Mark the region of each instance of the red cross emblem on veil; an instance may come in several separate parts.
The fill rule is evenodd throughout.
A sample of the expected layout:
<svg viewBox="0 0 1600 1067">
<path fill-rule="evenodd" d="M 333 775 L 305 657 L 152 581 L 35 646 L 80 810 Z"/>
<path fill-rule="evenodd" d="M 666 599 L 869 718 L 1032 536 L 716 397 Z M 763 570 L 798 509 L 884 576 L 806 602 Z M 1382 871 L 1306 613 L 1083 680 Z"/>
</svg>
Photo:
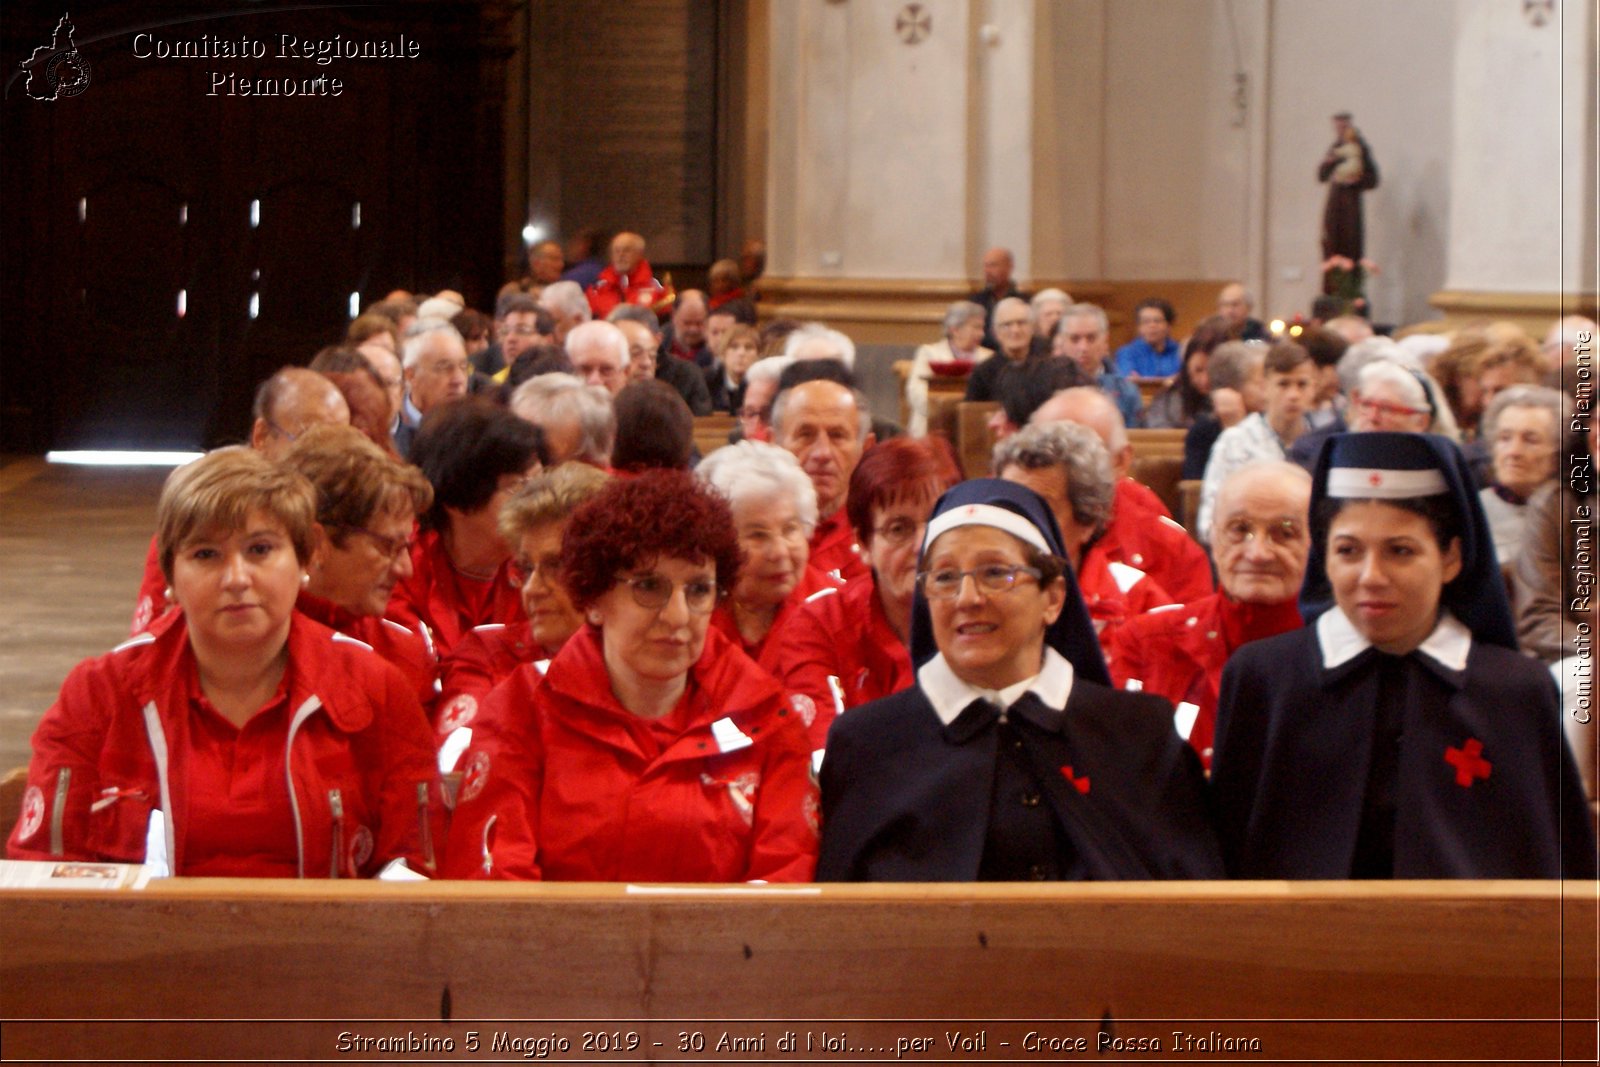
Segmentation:
<svg viewBox="0 0 1600 1067">
<path fill-rule="evenodd" d="M 1374 471 L 1369 474 L 1368 481 L 1372 487 L 1377 488 L 1381 486 L 1383 482 L 1383 477 L 1380 472 Z"/>
<path fill-rule="evenodd" d="M 1457 785 L 1466 788 L 1470 787 L 1477 778 L 1488 779 L 1493 765 L 1481 757 L 1483 746 L 1481 742 L 1475 738 L 1469 738 L 1459 749 L 1447 747 L 1444 754 L 1444 760 L 1456 768 L 1455 781 Z"/>
</svg>

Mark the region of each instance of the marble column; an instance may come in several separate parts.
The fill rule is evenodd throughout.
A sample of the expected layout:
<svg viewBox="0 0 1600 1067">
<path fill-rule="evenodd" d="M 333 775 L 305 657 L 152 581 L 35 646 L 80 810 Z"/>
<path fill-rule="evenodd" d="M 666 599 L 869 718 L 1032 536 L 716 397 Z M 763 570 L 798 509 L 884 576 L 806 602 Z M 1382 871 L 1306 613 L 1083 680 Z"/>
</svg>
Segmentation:
<svg viewBox="0 0 1600 1067">
<path fill-rule="evenodd" d="M 983 249 L 998 243 L 1014 250 L 1019 276 L 1028 276 L 1033 225 L 1032 150 L 1036 0 L 829 0 L 771 5 L 767 194 L 768 277 L 763 286 L 787 314 L 828 318 L 877 342 L 924 340 L 945 304 L 971 290 Z"/>
<path fill-rule="evenodd" d="M 1584 0 L 1536 0 L 1523 4 L 1489 0 L 1462 0 L 1457 12 L 1451 169 L 1454 178 L 1449 219 L 1447 282 L 1430 301 L 1450 318 L 1512 318 L 1541 329 L 1559 314 L 1595 305 L 1596 216 L 1595 8 Z"/>
</svg>

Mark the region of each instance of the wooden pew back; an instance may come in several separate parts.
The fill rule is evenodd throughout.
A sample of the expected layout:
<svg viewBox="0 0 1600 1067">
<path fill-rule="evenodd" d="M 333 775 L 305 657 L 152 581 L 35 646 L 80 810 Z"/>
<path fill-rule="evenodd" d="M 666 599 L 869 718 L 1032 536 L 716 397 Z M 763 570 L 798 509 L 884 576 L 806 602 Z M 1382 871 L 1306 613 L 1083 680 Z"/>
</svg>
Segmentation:
<svg viewBox="0 0 1600 1067">
<path fill-rule="evenodd" d="M 1025 1031 L 1124 1038 L 1210 1032 L 1261 1040 L 1260 1057 L 1404 1060 L 1556 1057 L 1563 1037 L 1562 1020 L 1594 1019 L 1596 886 L 1576 883 L 1247 883 L 789 887 L 747 890 L 647 890 L 611 885 L 379 884 L 175 880 L 120 894 L 6 890 L 7 946 L 0 969 L 9 1019 L 332 1019 L 304 1026 L 255 1024 L 237 1037 L 221 1024 L 127 1027 L 6 1023 L 10 1056 L 216 1057 L 241 1047 L 293 1056 L 328 1048 L 338 1031 L 462 1033 L 466 1031 L 626 1030 L 668 1043 L 697 1028 L 715 1041 L 718 1019 L 767 1020 L 768 1053 L 783 1031 L 853 1030 L 875 1044 L 902 1035 L 988 1029 L 988 1053 L 1015 1057 Z M 624 1020 L 623 1026 L 570 1025 L 548 1020 Z M 1568 1038 L 1594 1045 L 1593 1026 Z M 545 1020 L 516 1026 L 465 1020 Z M 870 1020 L 925 1020 L 870 1026 Z"/>
</svg>

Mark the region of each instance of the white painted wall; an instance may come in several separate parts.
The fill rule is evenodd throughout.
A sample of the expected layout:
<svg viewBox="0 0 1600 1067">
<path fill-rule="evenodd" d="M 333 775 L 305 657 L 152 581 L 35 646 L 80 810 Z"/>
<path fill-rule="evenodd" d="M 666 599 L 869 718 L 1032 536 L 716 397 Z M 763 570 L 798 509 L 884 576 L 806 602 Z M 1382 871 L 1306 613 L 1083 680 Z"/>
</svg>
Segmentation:
<svg viewBox="0 0 1600 1067">
<path fill-rule="evenodd" d="M 1320 222 L 1326 191 L 1314 171 L 1331 139 L 1330 114 L 1349 109 L 1374 150 L 1383 183 L 1366 197 L 1367 253 L 1382 269 L 1368 287 L 1379 320 L 1406 323 L 1436 317 L 1427 298 L 1446 287 L 1538 291 L 1594 286 L 1594 121 L 1594 11 L 1582 0 L 1564 0 L 1568 30 L 1529 27 L 1518 3 L 1494 0 L 924 0 L 934 31 L 921 45 L 905 46 L 895 34 L 896 0 L 789 0 L 771 5 L 770 270 L 779 276 L 950 279 L 972 277 L 978 253 L 990 243 L 1013 247 L 1022 277 L 1242 279 L 1258 292 L 1257 313 L 1266 318 L 1306 310 L 1320 286 Z"/>
<path fill-rule="evenodd" d="M 1330 115 L 1348 109 L 1371 148 L 1380 171 L 1381 187 L 1365 195 L 1366 249 L 1383 272 L 1367 286 L 1377 320 L 1403 323 L 1438 317 L 1427 304 L 1428 295 L 1444 287 L 1447 238 L 1453 190 L 1450 173 L 1455 19 L 1458 0 L 1342 0 L 1334 5 L 1317 0 L 1272 0 L 1268 12 L 1271 46 L 1266 134 L 1267 186 L 1264 291 L 1257 310 L 1273 316 L 1306 310 L 1320 286 L 1320 226 L 1327 188 L 1316 181 L 1316 167 L 1333 138 Z"/>
<path fill-rule="evenodd" d="M 1470 0 L 1459 10 L 1454 103 L 1454 171 L 1462 176 L 1453 206 L 1449 263 L 1449 288 L 1469 290 L 1552 292 L 1587 265 L 1592 288 L 1593 224 L 1586 235 L 1563 223 L 1563 195 L 1591 186 L 1583 181 L 1585 156 L 1592 167 L 1594 142 L 1591 80 L 1586 94 L 1581 76 L 1585 48 L 1593 71 L 1593 4 L 1566 0 L 1565 17 L 1537 27 L 1517 7 Z"/>
<path fill-rule="evenodd" d="M 781 237 L 768 252 L 772 273 L 799 277 L 948 278 L 966 274 L 968 253 L 968 184 L 969 6 L 966 0 L 923 0 L 933 31 L 917 44 L 905 44 L 896 33 L 896 17 L 902 5 L 879 0 L 840 4 L 807 1 L 772 5 L 770 43 L 775 63 L 770 125 L 773 144 L 793 143 L 795 151 L 773 151 L 769 173 L 769 211 L 788 215 L 770 231 Z M 1015 189 L 998 181 L 997 201 L 1016 196 Z M 996 98 L 1003 103 L 1016 88 L 1008 85 Z M 1012 48 L 1032 38 L 1015 33 Z"/>
</svg>

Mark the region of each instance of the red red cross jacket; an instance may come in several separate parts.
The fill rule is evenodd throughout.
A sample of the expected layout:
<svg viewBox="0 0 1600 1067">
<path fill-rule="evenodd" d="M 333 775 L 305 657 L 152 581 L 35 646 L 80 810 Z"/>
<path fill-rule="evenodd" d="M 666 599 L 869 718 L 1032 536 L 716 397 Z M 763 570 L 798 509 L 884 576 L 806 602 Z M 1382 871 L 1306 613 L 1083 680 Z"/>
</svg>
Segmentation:
<svg viewBox="0 0 1600 1067">
<path fill-rule="evenodd" d="M 1102 534 L 1099 544 L 1109 560 L 1126 564 L 1143 571 L 1171 596 L 1184 603 L 1209 595 L 1214 589 L 1210 561 L 1204 549 L 1171 517 L 1158 497 L 1147 487 L 1129 478 L 1122 478 L 1116 486 L 1111 520 Z"/>
<path fill-rule="evenodd" d="M 147 629 L 153 621 L 167 612 L 172 606 L 165 597 L 166 580 L 160 568 L 157 535 L 152 535 L 145 562 L 135 609 L 131 620 L 130 635 L 140 633 Z"/>
<path fill-rule="evenodd" d="M 1130 620 L 1150 610 L 1174 602 L 1174 598 L 1142 570 L 1113 560 L 1104 548 L 1103 537 L 1086 548 L 1076 574 L 1076 578 L 1109 668 L 1115 673 L 1114 661 L 1117 654 L 1117 631 Z"/>
<path fill-rule="evenodd" d="M 652 752 L 655 726 L 629 713 L 613 697 L 598 630 L 587 625 L 568 641 L 542 678 L 532 666 L 521 668 L 491 694 L 477 717 L 452 823 L 447 876 L 469 878 L 671 882 L 808 881 L 813 874 L 817 845 L 817 799 L 804 732 L 778 684 L 714 630 L 708 631 L 703 655 L 689 671 L 683 731 Z"/>
<path fill-rule="evenodd" d="M 1115 636 L 1115 654 L 1109 657 L 1114 684 L 1125 689 L 1131 681 L 1137 681 L 1139 690 L 1164 697 L 1176 705 L 1188 704 L 1190 708 L 1179 708 L 1179 734 L 1186 736 L 1206 767 L 1210 767 L 1220 681 L 1227 659 L 1243 644 L 1300 628 L 1302 622 L 1295 600 L 1272 605 L 1243 604 L 1219 592 L 1186 604 L 1165 606 L 1127 622 Z M 1181 727 L 1192 719 L 1193 726 L 1186 731 Z"/>
<path fill-rule="evenodd" d="M 431 633 L 439 656 L 443 659 L 475 626 L 492 623 L 512 624 L 526 620 L 519 589 L 509 576 L 509 560 L 501 565 L 485 588 L 474 588 L 475 584 L 461 578 L 451 564 L 439 533 L 430 529 L 420 533 L 412 550 L 413 574 L 395 587 L 385 615 L 409 627 L 424 623 Z"/>
<path fill-rule="evenodd" d="M 191 718 L 188 694 L 197 687 L 197 669 L 181 614 L 155 633 L 142 634 L 74 669 L 35 733 L 22 815 L 8 842 L 8 855 L 14 859 L 144 862 L 151 813 L 160 810 L 173 874 L 185 875 L 186 835 L 192 812 L 209 799 L 188 789 Z M 281 803 L 293 819 L 297 855 L 290 858 L 301 877 L 366 877 L 400 856 L 418 873 L 432 875 L 441 857 L 443 809 L 430 732 L 411 690 L 399 673 L 361 643 L 296 614 L 290 628 L 285 686 L 290 714 L 285 723 L 286 776 Z"/>
<path fill-rule="evenodd" d="M 626 303 L 655 310 L 657 304 L 666 296 L 666 288 L 655 277 L 648 261 L 642 259 L 626 277 L 619 276 L 615 268 L 608 265 L 586 292 L 594 319 L 603 319 L 619 304 Z"/>
<path fill-rule="evenodd" d="M 442 665 L 442 690 L 435 722 L 440 743 L 458 728 L 473 726 L 477 712 L 493 689 L 508 678 L 521 666 L 543 660 L 543 649 L 532 639 L 530 623 L 524 622 L 516 624 L 489 624 L 477 627 L 465 637 Z"/>
<path fill-rule="evenodd" d="M 813 596 L 823 591 L 840 589 L 845 583 L 808 564 L 790 594 L 781 605 L 765 637 L 760 642 L 747 642 L 742 638 L 730 603 L 725 602 L 718 606 L 712 617 L 711 626 L 776 678 L 783 676 L 783 669 L 776 657 L 781 644 L 783 634 L 793 622 L 800 608 Z"/>
<path fill-rule="evenodd" d="M 813 750 L 824 748 L 828 730 L 835 718 L 844 711 L 910 687 L 916 682 L 908 650 L 893 631 L 884 612 L 873 577 L 849 582 L 841 591 L 817 593 L 795 613 L 770 656 L 803 718 L 812 715 L 806 725 Z"/>
<path fill-rule="evenodd" d="M 296 603 L 297 611 L 337 632 L 362 641 L 398 670 L 410 686 L 425 714 L 431 718 L 440 693 L 440 665 L 427 628 L 419 622 L 409 626 L 378 616 L 356 615 L 324 599 L 302 592 Z"/>
<path fill-rule="evenodd" d="M 863 557 L 844 507 L 819 522 L 810 540 L 810 566 L 848 582 L 869 577 L 870 569 Z"/>
</svg>

